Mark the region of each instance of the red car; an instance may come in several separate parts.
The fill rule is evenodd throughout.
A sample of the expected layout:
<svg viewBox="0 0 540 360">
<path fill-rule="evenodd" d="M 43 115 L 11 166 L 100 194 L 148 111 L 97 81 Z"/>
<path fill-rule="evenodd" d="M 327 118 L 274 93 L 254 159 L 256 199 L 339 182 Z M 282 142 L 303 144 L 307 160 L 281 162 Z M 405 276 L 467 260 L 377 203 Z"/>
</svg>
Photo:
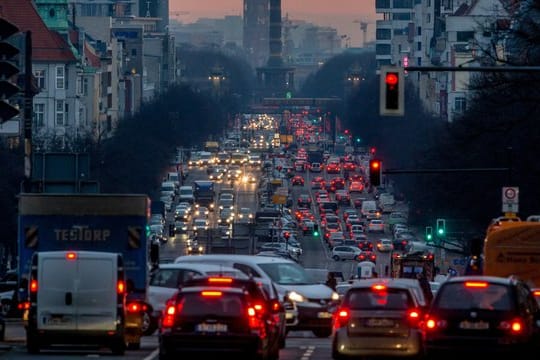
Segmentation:
<svg viewBox="0 0 540 360">
<path fill-rule="evenodd" d="M 337 163 L 331 163 L 327 165 L 327 173 L 340 173 L 341 169 L 340 170 L 340 165 Z"/>
<path fill-rule="evenodd" d="M 302 176 L 297 175 L 293 177 L 291 181 L 293 186 L 297 185 L 302 186 L 304 185 L 304 180 Z"/>
<path fill-rule="evenodd" d="M 344 162 L 343 169 L 346 171 L 355 171 L 356 169 L 356 165 L 354 163 L 350 162 L 346 162 L 345 164 Z"/>
</svg>

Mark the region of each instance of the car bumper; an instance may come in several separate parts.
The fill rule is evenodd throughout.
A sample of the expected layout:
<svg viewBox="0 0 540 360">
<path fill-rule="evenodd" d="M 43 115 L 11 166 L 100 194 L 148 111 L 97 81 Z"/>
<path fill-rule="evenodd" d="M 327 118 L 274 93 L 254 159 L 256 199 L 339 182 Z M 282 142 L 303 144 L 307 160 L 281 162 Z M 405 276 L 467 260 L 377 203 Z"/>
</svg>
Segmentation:
<svg viewBox="0 0 540 360">
<path fill-rule="evenodd" d="M 425 348 L 428 353 L 443 353 L 447 351 L 466 352 L 493 353 L 498 353 L 502 352 L 507 353 L 517 353 L 520 351 L 527 351 L 528 349 L 526 340 L 522 338 L 500 337 L 476 337 L 454 336 L 450 337 L 444 336 L 438 336 L 436 337 L 428 337 L 425 341 Z"/>
<path fill-rule="evenodd" d="M 359 336 L 351 337 L 347 335 L 347 329 L 340 329 L 334 334 L 333 347 L 338 354 L 352 356 L 376 356 L 399 357 L 413 357 L 422 354 L 422 338 L 419 331 L 410 331 L 408 337 L 388 336 Z"/>
<path fill-rule="evenodd" d="M 332 317 L 333 305 L 323 305 L 313 302 L 307 303 L 296 303 L 296 317 L 294 322 L 287 321 L 288 330 L 310 330 L 331 328 L 332 324 Z"/>
<path fill-rule="evenodd" d="M 258 353 L 262 353 L 263 345 L 263 341 L 256 335 L 243 336 L 225 335 L 191 334 L 181 334 L 163 333 L 159 335 L 160 347 L 168 354 L 172 354 L 182 352 L 199 352 L 203 351 L 233 353 L 244 353 L 249 352 Z"/>
</svg>

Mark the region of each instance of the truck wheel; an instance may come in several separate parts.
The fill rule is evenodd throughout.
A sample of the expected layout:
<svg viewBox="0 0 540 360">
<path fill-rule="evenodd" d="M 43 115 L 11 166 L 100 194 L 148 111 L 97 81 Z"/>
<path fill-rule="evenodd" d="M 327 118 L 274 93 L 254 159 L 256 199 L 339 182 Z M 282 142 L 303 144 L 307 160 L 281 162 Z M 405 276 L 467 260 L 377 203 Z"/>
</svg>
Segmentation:
<svg viewBox="0 0 540 360">
<path fill-rule="evenodd" d="M 142 332 L 143 336 L 149 336 L 153 334 L 157 329 L 158 325 L 158 319 L 152 316 L 149 312 L 145 312 L 143 315 L 142 324 Z"/>
</svg>

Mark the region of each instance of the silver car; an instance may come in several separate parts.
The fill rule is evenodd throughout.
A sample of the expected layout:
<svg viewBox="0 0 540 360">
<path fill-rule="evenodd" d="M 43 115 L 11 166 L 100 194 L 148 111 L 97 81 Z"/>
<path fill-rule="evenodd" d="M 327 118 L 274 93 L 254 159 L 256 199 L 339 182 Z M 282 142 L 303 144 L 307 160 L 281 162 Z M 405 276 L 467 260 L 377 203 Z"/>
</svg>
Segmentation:
<svg viewBox="0 0 540 360">
<path fill-rule="evenodd" d="M 393 357 L 393 356 L 414 358 L 422 355 L 422 338 L 420 326 L 421 316 L 421 308 L 408 285 L 389 279 L 372 279 L 373 281 L 355 281 L 343 296 L 340 306 L 335 313 L 333 330 L 332 353 L 332 359 L 341 359 L 345 357 Z"/>
<path fill-rule="evenodd" d="M 360 254 L 362 252 L 358 246 L 351 246 L 339 245 L 332 248 L 332 257 L 335 261 L 348 260 L 356 260 Z"/>
</svg>

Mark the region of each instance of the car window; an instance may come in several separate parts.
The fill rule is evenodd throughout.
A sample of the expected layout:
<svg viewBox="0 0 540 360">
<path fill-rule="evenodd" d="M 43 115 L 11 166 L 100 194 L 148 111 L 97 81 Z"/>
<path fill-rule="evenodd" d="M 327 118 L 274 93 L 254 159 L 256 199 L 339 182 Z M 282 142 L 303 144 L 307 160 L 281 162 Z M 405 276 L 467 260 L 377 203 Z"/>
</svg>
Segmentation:
<svg viewBox="0 0 540 360">
<path fill-rule="evenodd" d="M 201 316 L 209 314 L 216 316 L 241 317 L 243 315 L 245 306 L 243 299 L 240 294 L 226 293 L 221 293 L 221 296 L 205 296 L 203 291 L 198 292 L 188 293 L 181 295 L 178 307 L 182 309 L 182 315 L 197 316 Z"/>
<path fill-rule="evenodd" d="M 379 308 L 398 310 L 405 310 L 410 308 L 413 304 L 408 291 L 401 289 L 391 289 L 387 288 L 383 290 L 374 290 L 370 288 L 358 289 L 350 290 L 345 301 L 346 306 L 353 310 L 360 310 L 381 309 Z"/>
<path fill-rule="evenodd" d="M 470 282 L 458 282 L 456 283 L 449 283 L 439 289 L 438 293 L 440 293 L 437 300 L 436 307 L 444 309 L 473 309 L 471 308 L 498 310 L 509 310 L 513 308 L 513 301 L 508 287 L 503 285 L 482 282 L 477 285 Z"/>
<path fill-rule="evenodd" d="M 262 270 L 275 282 L 282 285 L 295 285 L 313 284 L 313 282 L 307 273 L 304 268 L 297 264 L 293 263 L 267 263 L 263 264 L 259 264 Z"/>
</svg>

